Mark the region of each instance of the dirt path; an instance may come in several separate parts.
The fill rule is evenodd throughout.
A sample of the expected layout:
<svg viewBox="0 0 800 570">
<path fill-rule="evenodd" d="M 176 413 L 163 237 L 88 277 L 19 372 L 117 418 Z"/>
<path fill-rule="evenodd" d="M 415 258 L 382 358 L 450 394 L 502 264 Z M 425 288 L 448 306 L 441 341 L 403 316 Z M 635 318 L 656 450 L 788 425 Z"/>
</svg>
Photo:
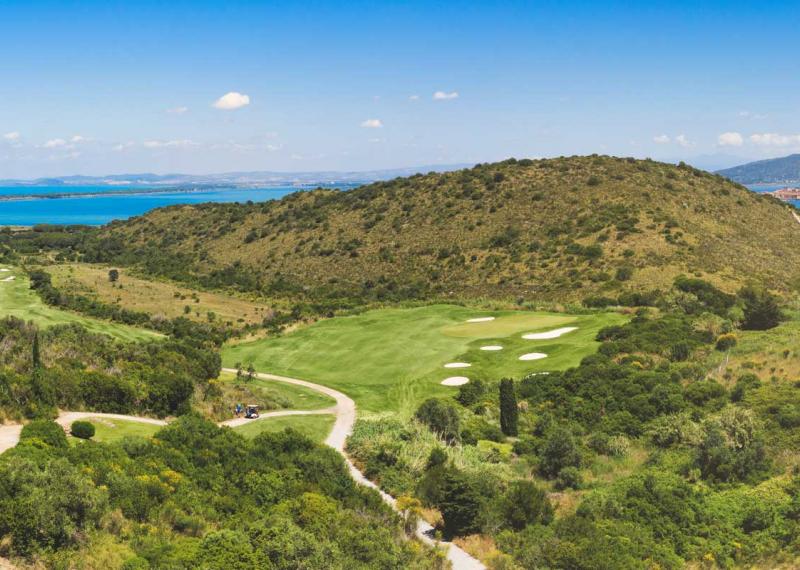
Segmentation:
<svg viewBox="0 0 800 570">
<path fill-rule="evenodd" d="M 275 417 L 298 415 L 335 414 L 335 423 L 325 442 L 344 457 L 352 477 L 357 483 L 377 490 L 384 501 L 396 510 L 396 499 L 384 492 L 358 470 L 347 456 L 344 450 L 346 439 L 352 432 L 356 416 L 356 407 L 354 401 L 346 395 L 331 388 L 298 379 L 263 373 L 255 373 L 261 379 L 276 381 L 305 387 L 332 397 L 336 403 L 332 408 L 308 411 L 286 410 L 264 413 L 256 420 L 248 420 L 244 418 L 236 418 L 219 423 L 220 426 L 234 427 L 254 421 Z M 433 539 L 433 527 L 425 521 L 419 521 L 417 528 L 417 538 L 430 545 L 437 545 L 447 550 L 447 557 L 452 563 L 454 570 L 486 570 L 484 565 L 454 544 Z M 162 426 L 167 425 L 167 421 L 144 417 L 90 412 L 62 412 L 55 421 L 66 428 L 76 420 L 94 418 L 112 419 L 145 423 Z M 19 440 L 22 426 L 18 424 L 0 426 L 0 454 L 15 446 Z M 4 561 L 0 558 L 0 570 L 4 570 L 3 565 Z M 233 369 L 222 370 L 235 373 Z"/>
<path fill-rule="evenodd" d="M 800 223 L 800 215 L 799 215 L 794 211 L 792 211 L 792 214 L 797 222 Z"/>
</svg>

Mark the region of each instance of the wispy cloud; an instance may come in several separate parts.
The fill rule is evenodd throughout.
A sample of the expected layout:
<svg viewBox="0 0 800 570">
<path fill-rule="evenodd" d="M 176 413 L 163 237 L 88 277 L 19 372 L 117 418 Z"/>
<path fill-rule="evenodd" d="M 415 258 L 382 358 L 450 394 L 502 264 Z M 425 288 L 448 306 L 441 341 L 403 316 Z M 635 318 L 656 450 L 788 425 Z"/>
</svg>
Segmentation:
<svg viewBox="0 0 800 570">
<path fill-rule="evenodd" d="M 418 101 L 420 98 L 420 96 L 415 94 L 413 94 L 409 96 L 409 100 L 412 101 Z"/>
<path fill-rule="evenodd" d="M 67 144 L 65 140 L 61 138 L 55 138 L 49 140 L 44 143 L 43 148 L 50 149 L 56 148 L 63 147 Z"/>
<path fill-rule="evenodd" d="M 433 95 L 433 100 L 450 100 L 455 99 L 459 97 L 459 93 L 455 91 L 450 92 L 440 91 L 436 91 Z"/>
<path fill-rule="evenodd" d="M 675 142 L 680 146 L 684 148 L 690 148 L 696 145 L 694 142 L 689 140 L 684 134 L 680 134 L 675 137 Z"/>
<path fill-rule="evenodd" d="M 188 107 L 184 106 L 179 106 L 173 108 L 167 109 L 167 113 L 173 114 L 177 114 L 179 115 L 188 112 Z"/>
<path fill-rule="evenodd" d="M 750 141 L 759 146 L 776 147 L 785 147 L 800 146 L 800 134 L 791 134 L 767 133 L 761 133 L 759 134 L 754 134 L 749 137 Z"/>
<path fill-rule="evenodd" d="M 16 131 L 12 131 L 4 134 L 3 139 L 7 141 L 14 142 L 18 141 L 21 137 L 20 133 Z"/>
<path fill-rule="evenodd" d="M 158 140 L 149 140 L 144 142 L 143 146 L 148 149 L 165 148 L 186 148 L 199 146 L 199 143 L 197 143 L 188 139 L 182 139 L 178 140 L 170 140 L 166 141 Z"/>
<path fill-rule="evenodd" d="M 671 142 L 671 140 L 669 136 L 665 134 L 664 134 L 653 137 L 653 141 L 658 144 L 667 144 Z"/>
<path fill-rule="evenodd" d="M 214 102 L 213 107 L 222 110 L 233 110 L 241 108 L 250 104 L 250 98 L 248 95 L 237 92 L 229 92 Z"/>
</svg>

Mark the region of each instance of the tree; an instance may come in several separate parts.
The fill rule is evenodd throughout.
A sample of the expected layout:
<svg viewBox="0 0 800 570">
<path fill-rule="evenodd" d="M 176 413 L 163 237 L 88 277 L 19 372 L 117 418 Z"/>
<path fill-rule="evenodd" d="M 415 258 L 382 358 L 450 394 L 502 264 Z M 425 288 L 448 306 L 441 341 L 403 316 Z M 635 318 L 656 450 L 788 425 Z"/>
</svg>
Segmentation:
<svg viewBox="0 0 800 570">
<path fill-rule="evenodd" d="M 784 319 L 776 297 L 767 291 L 753 287 L 745 287 L 739 291 L 740 298 L 744 301 L 742 328 L 746 330 L 767 330 L 775 327 Z"/>
<path fill-rule="evenodd" d="M 256 372 L 254 367 L 252 363 L 249 363 L 247 369 L 247 382 L 251 382 L 255 377 Z"/>
<path fill-rule="evenodd" d="M 579 467 L 581 462 L 580 451 L 571 432 L 564 428 L 560 427 L 552 430 L 548 435 L 541 453 L 539 469 L 543 475 L 549 478 L 554 478 L 564 467 Z"/>
<path fill-rule="evenodd" d="M 458 410 L 455 404 L 448 400 L 437 398 L 428 398 L 417 410 L 415 417 L 444 439 L 448 441 L 457 441 L 460 436 L 460 419 L 458 414 Z"/>
<path fill-rule="evenodd" d="M 518 433 L 518 409 L 513 379 L 505 378 L 500 381 L 500 417 L 501 429 L 503 433 L 509 436 L 516 436 Z"/>
<path fill-rule="evenodd" d="M 117 282 L 119 278 L 119 271 L 116 269 L 110 269 L 108 273 L 108 277 L 110 282 L 113 283 Z"/>
<path fill-rule="evenodd" d="M 455 469 L 448 469 L 443 478 L 443 498 L 439 506 L 444 522 L 444 538 L 449 540 L 456 536 L 462 536 L 476 533 L 480 531 L 479 516 L 483 506 L 482 496 L 475 482 L 465 474 Z"/>
<path fill-rule="evenodd" d="M 553 508 L 544 491 L 528 480 L 518 480 L 511 483 L 502 500 L 502 508 L 505 524 L 511 528 L 518 531 L 531 524 L 549 524 L 553 518 Z"/>
<path fill-rule="evenodd" d="M 32 346 L 32 365 L 34 370 L 39 369 L 41 366 L 40 348 L 39 339 L 39 335 L 38 330 L 34 335 Z"/>
</svg>

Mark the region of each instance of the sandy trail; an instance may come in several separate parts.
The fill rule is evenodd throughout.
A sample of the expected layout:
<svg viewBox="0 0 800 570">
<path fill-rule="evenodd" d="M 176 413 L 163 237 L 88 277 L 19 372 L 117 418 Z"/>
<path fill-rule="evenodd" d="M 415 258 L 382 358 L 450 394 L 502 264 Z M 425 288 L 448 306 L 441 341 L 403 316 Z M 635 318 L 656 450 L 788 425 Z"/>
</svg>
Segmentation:
<svg viewBox="0 0 800 570">
<path fill-rule="evenodd" d="M 352 477 L 357 483 L 377 490 L 384 501 L 397 511 L 396 500 L 363 475 L 348 458 L 344 450 L 346 439 L 352 432 L 356 416 L 356 407 L 354 401 L 343 393 L 328 387 L 298 379 L 264 373 L 255 373 L 261 379 L 276 381 L 305 387 L 332 397 L 336 403 L 333 407 L 313 411 L 283 410 L 265 413 L 255 420 L 236 418 L 222 422 L 221 426 L 234 427 L 250 422 L 275 417 L 296 415 L 335 414 L 335 424 L 324 443 L 343 455 Z M 427 544 L 444 548 L 455 570 L 485 570 L 485 566 L 479 561 L 454 544 L 433 539 L 434 528 L 424 520 L 418 523 L 416 534 L 419 539 Z M 56 421 L 60 425 L 67 427 L 75 420 L 94 418 L 115 420 L 133 421 L 155 425 L 166 426 L 168 421 L 145 417 L 91 412 L 62 412 Z M 19 442 L 22 426 L 18 424 L 0 426 L 0 454 L 13 447 Z M 7 568 L 14 568 L 8 562 L 0 559 L 0 570 L 5 570 L 4 563 L 8 564 Z M 226 371 L 236 373 L 235 369 L 222 369 Z"/>
<path fill-rule="evenodd" d="M 797 222 L 800 223 L 800 215 L 799 215 L 794 211 L 792 211 L 792 214 Z"/>
</svg>

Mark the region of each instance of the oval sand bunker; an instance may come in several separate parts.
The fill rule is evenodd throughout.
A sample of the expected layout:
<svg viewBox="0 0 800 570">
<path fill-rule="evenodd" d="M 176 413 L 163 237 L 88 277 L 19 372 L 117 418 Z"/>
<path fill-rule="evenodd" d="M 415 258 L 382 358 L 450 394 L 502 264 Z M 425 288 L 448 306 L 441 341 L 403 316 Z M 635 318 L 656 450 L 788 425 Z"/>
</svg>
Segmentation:
<svg viewBox="0 0 800 570">
<path fill-rule="evenodd" d="M 467 368 L 471 366 L 471 364 L 462 362 L 452 362 L 444 365 L 444 368 L 454 369 L 455 368 Z"/>
<path fill-rule="evenodd" d="M 542 359 L 547 357 L 547 354 L 533 352 L 535 353 L 528 353 L 523 355 L 519 357 L 519 360 L 524 361 L 528 361 Z"/>
<path fill-rule="evenodd" d="M 469 380 L 467 377 L 459 376 L 456 376 L 447 378 L 441 382 L 442 385 L 449 386 L 458 386 L 463 385 L 469 382 Z"/>
<path fill-rule="evenodd" d="M 577 327 L 562 327 L 564 328 L 555 329 L 550 331 L 538 333 L 533 333 L 525 334 L 521 337 L 524 339 L 531 340 L 537 340 L 558 338 L 564 334 L 577 330 Z"/>
<path fill-rule="evenodd" d="M 484 346 L 480 347 L 480 350 L 487 351 L 498 351 L 503 349 L 503 347 L 499 345 L 486 345 L 488 346 Z"/>
<path fill-rule="evenodd" d="M 489 317 L 482 317 L 469 319 L 465 322 L 472 323 L 487 322 L 495 319 L 495 317 L 491 316 Z"/>
</svg>

